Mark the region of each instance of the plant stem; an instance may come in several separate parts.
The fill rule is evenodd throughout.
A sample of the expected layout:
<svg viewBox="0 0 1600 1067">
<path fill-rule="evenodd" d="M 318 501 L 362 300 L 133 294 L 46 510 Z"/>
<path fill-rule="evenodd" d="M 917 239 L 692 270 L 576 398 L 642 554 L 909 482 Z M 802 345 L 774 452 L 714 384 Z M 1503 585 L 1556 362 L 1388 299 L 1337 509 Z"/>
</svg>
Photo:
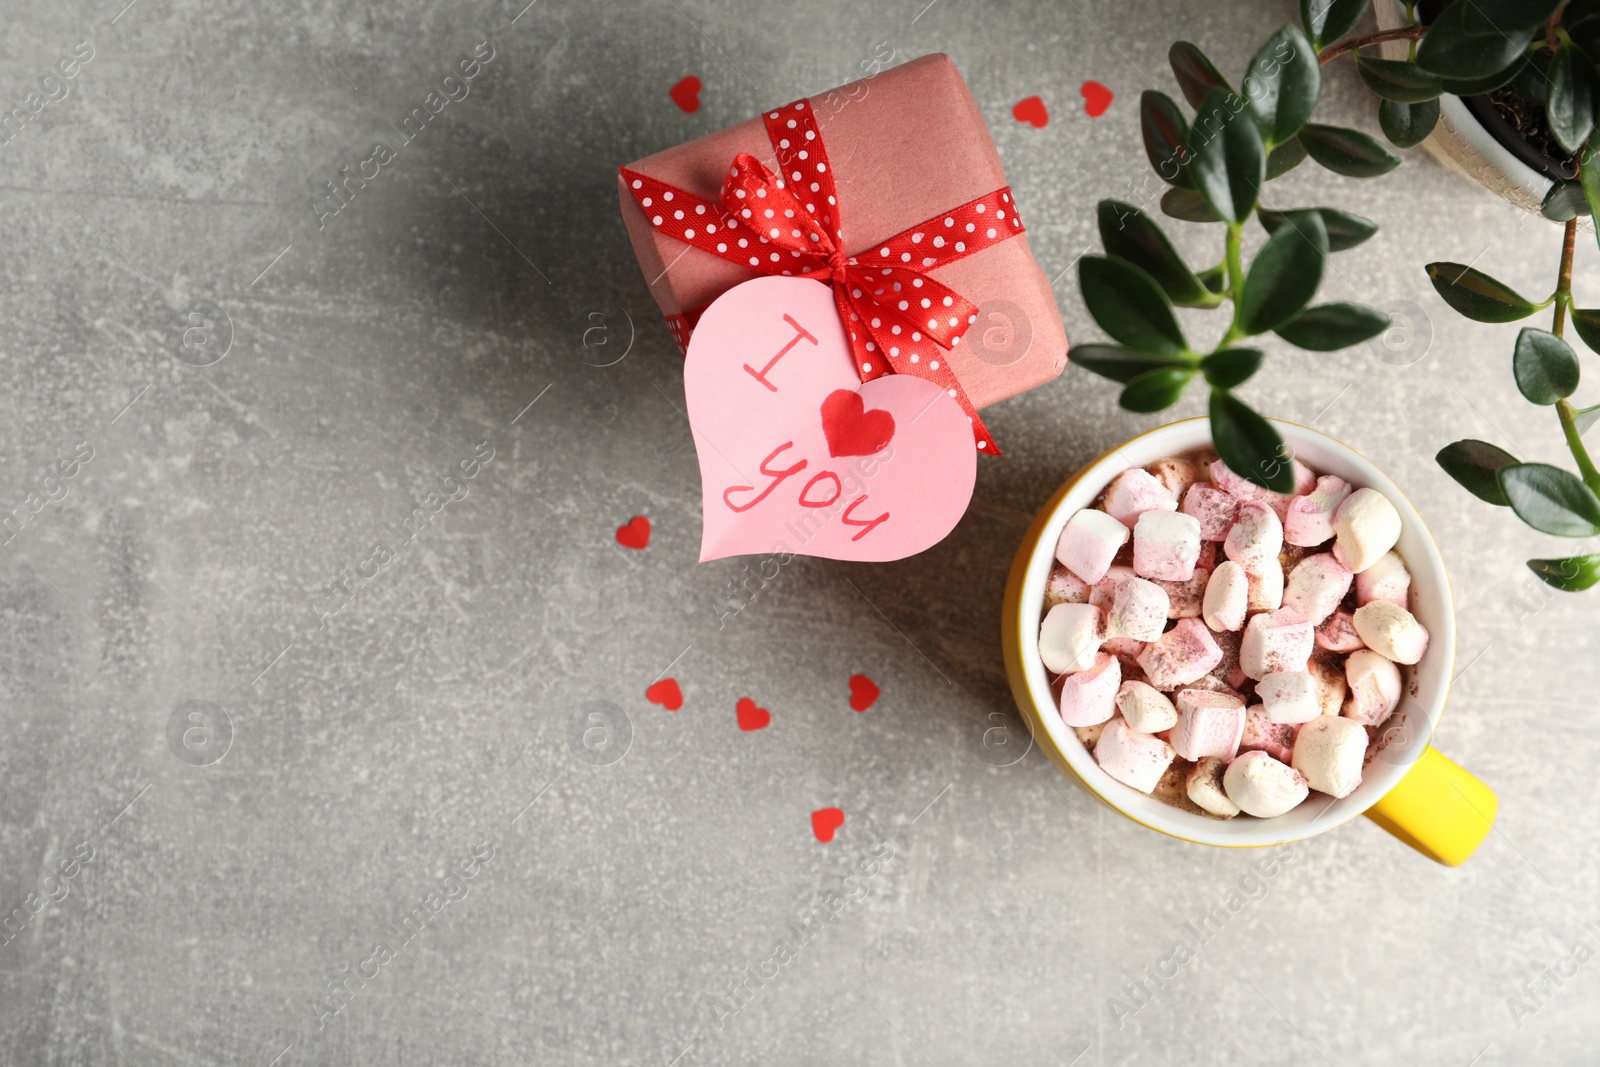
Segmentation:
<svg viewBox="0 0 1600 1067">
<path fill-rule="evenodd" d="M 1563 337 L 1567 307 L 1571 300 L 1571 285 L 1578 224 L 1576 216 L 1565 224 L 1563 245 L 1558 276 L 1558 284 L 1554 298 L 1555 308 L 1552 327 L 1552 332 L 1559 337 Z"/>
<path fill-rule="evenodd" d="M 1319 63 L 1324 65 L 1341 55 L 1367 46 L 1395 40 L 1417 40 L 1427 36 L 1428 26 L 1409 26 L 1358 37 L 1348 38 L 1329 47 L 1319 54 Z"/>
<path fill-rule="evenodd" d="M 1222 351 L 1243 335 L 1240 325 L 1240 297 L 1243 291 L 1244 275 L 1242 256 L 1242 244 L 1243 224 L 1228 223 L 1225 243 L 1225 260 L 1227 268 L 1227 279 L 1226 294 L 1232 302 L 1233 315 L 1229 329 L 1214 351 Z"/>
<path fill-rule="evenodd" d="M 1600 470 L 1597 470 L 1583 443 L 1574 418 L 1575 410 L 1568 400 L 1562 399 L 1555 405 L 1568 446 L 1576 462 L 1583 481 L 1593 492 L 1600 496 Z"/>
</svg>

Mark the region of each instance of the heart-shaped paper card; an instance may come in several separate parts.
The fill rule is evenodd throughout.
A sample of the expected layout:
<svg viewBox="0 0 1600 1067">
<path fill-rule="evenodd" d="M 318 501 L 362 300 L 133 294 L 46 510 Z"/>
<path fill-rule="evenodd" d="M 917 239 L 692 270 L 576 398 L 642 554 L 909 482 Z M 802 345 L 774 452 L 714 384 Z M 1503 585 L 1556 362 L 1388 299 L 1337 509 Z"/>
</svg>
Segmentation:
<svg viewBox="0 0 1600 1067">
<path fill-rule="evenodd" d="M 958 403 L 936 384 L 910 375 L 892 374 L 862 383 L 830 289 L 811 279 L 767 277 L 744 282 L 722 295 L 702 315 L 691 338 L 685 368 L 686 397 L 703 483 L 702 561 L 740 554 L 790 553 L 862 561 L 888 561 L 918 553 L 943 539 L 966 511 L 973 489 L 977 461 L 971 425 Z"/>
</svg>

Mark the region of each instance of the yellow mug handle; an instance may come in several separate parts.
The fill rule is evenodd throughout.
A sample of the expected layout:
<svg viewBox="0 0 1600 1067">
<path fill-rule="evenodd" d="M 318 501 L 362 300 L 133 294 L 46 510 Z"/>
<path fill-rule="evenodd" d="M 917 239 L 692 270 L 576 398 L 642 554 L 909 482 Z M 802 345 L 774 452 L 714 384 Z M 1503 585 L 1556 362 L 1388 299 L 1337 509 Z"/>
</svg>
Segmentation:
<svg viewBox="0 0 1600 1067">
<path fill-rule="evenodd" d="M 1430 746 L 1402 780 L 1365 812 L 1367 816 L 1388 832 L 1434 861 L 1456 867 L 1468 859 L 1491 831 L 1498 809 L 1498 798 L 1486 785 Z"/>
</svg>

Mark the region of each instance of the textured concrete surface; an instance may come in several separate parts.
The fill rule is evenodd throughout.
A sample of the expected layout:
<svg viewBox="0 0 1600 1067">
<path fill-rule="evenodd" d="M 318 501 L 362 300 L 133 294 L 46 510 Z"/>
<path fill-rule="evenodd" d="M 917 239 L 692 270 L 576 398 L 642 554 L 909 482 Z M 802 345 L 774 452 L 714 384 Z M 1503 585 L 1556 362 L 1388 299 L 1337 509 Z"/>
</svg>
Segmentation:
<svg viewBox="0 0 1600 1067">
<path fill-rule="evenodd" d="M 1249 876 L 1259 857 L 1168 841 L 1088 802 L 1035 751 L 1006 767 L 984 733 L 1012 723 L 995 632 L 1005 568 L 1031 513 L 1086 457 L 1158 421 L 1118 411 L 1113 388 L 1079 371 L 988 413 L 1008 458 L 983 463 L 971 512 L 943 545 L 892 566 L 797 560 L 719 629 L 739 560 L 697 565 L 699 488 L 675 351 L 650 306 L 618 219 L 613 166 L 846 79 L 877 52 L 953 54 L 989 120 L 1073 338 L 1092 339 L 1070 266 L 1092 241 L 1095 199 L 1146 196 L 1135 103 L 1144 87 L 1172 88 L 1163 53 L 1174 37 L 1195 38 L 1230 72 L 1293 10 L 1283 2 L 732 4 L 702 1 L 400 3 L 13 0 L 0 47 L 0 97 L 12 108 L 85 41 L 94 55 L 0 151 L 4 232 L 0 503 L 32 515 L 0 552 L 0 913 L 20 912 L 0 943 L 0 1064 L 1142 1064 L 1553 1064 L 1594 1062 L 1600 989 L 1600 820 L 1595 816 L 1594 599 L 1539 594 L 1521 561 L 1560 548 L 1454 488 L 1430 456 L 1460 435 L 1559 460 L 1556 420 L 1515 397 L 1507 355 L 1516 328 L 1469 325 L 1446 312 L 1421 271 L 1428 260 L 1478 261 L 1529 294 L 1550 290 L 1559 236 L 1417 155 L 1389 179 L 1363 184 L 1305 167 L 1274 188 L 1278 205 L 1334 204 L 1378 218 L 1385 231 L 1329 274 L 1326 297 L 1413 303 L 1423 345 L 1320 355 L 1279 350 L 1248 394 L 1264 409 L 1343 437 L 1395 474 L 1431 523 L 1455 576 L 1463 668 L 1436 743 L 1500 792 L 1498 830 L 1464 869 L 1431 866 L 1363 820 L 1295 848 L 1268 879 Z M 480 75 L 406 143 L 402 123 L 484 41 Z M 1333 73 L 1321 116 L 1373 126 L 1365 92 L 1345 68 Z M 1236 892 L 1244 901 L 1186 963 L 1171 956 L 1178 937 Z M 372 159 L 379 173 L 334 215 L 325 185 Z M 645 701 L 645 686 L 670 667 L 686 698 L 676 714 Z M 1094 77 L 1117 93 L 1104 118 L 1085 117 L 1078 87 Z M 646 551 L 619 548 L 613 530 L 639 513 L 655 525 Z M 866 714 L 848 710 L 846 680 L 862 671 L 883 689 Z M 773 712 L 767 730 L 738 731 L 733 705 L 748 695 Z M 688 73 L 704 80 L 701 109 L 685 115 L 666 91 Z M 812 837 L 809 813 L 834 805 L 847 819 L 831 844 Z M 1014 122 L 1011 105 L 1038 93 L 1051 110 L 1043 130 Z M 1179 240 L 1196 263 L 1216 258 L 1215 232 L 1186 227 Z M 1579 257 L 1582 302 L 1600 302 L 1591 241 Z M 346 568 L 362 571 L 347 604 L 325 591 Z M 401 528 L 433 492 L 439 513 Z"/>
</svg>

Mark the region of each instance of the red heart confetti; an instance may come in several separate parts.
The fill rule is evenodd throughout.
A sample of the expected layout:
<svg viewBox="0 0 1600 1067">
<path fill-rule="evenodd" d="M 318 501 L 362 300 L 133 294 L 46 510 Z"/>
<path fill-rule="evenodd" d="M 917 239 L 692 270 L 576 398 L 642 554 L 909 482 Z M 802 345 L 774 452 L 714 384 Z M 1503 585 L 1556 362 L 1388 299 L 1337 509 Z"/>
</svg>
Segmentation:
<svg viewBox="0 0 1600 1067">
<path fill-rule="evenodd" d="M 836 830 L 845 822 L 845 815 L 841 808 L 832 807 L 815 810 L 811 816 L 813 831 L 818 840 L 824 843 L 832 842 Z"/>
<path fill-rule="evenodd" d="M 849 704 L 850 708 L 859 713 L 864 712 L 873 705 L 880 695 L 881 690 L 869 677 L 863 674 L 858 673 L 851 676 L 849 680 L 850 697 Z"/>
<path fill-rule="evenodd" d="M 746 697 L 740 699 L 736 705 L 736 714 L 739 727 L 743 731 L 753 731 L 762 729 L 769 725 L 771 720 L 771 714 L 769 710 L 761 707 L 751 698 Z"/>
<path fill-rule="evenodd" d="M 828 394 L 821 406 L 822 423 L 830 454 L 832 457 L 873 455 L 889 445 L 894 435 L 895 425 L 893 417 L 888 411 L 880 409 L 867 410 L 860 393 L 852 390 L 840 389 Z"/>
<path fill-rule="evenodd" d="M 659 680 L 647 688 L 645 692 L 646 698 L 649 702 L 660 705 L 670 711 L 677 712 L 683 705 L 683 696 L 678 682 L 673 677 L 667 677 Z"/>
<path fill-rule="evenodd" d="M 616 541 L 624 547 L 642 551 L 648 546 L 651 534 L 651 523 L 645 516 L 636 516 L 627 523 L 617 528 L 616 533 Z"/>
<path fill-rule="evenodd" d="M 1033 95 L 1022 100 L 1015 105 L 1012 112 L 1013 116 L 1016 121 L 1028 123 L 1036 128 L 1043 128 L 1049 123 L 1049 115 L 1047 107 L 1039 96 Z"/>
<path fill-rule="evenodd" d="M 690 75 L 683 78 L 673 85 L 669 91 L 669 96 L 680 109 L 687 113 L 694 113 L 700 108 L 699 96 L 702 88 L 702 81 L 696 76 Z"/>
<path fill-rule="evenodd" d="M 1080 91 L 1085 100 L 1085 111 L 1092 118 L 1098 118 L 1106 112 L 1114 98 L 1114 94 L 1108 87 L 1094 80 L 1089 80 L 1082 84 Z"/>
</svg>

